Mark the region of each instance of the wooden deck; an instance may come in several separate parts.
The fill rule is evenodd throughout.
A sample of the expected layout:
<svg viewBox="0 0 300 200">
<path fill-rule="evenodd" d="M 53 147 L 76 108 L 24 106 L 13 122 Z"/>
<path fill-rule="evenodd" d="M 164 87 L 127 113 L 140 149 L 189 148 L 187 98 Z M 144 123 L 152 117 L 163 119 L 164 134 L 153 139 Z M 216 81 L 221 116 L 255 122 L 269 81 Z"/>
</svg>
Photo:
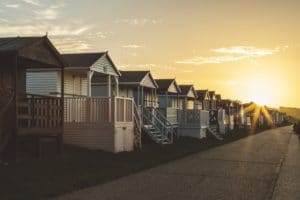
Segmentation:
<svg viewBox="0 0 300 200">
<path fill-rule="evenodd" d="M 74 145 L 94 150 L 102 150 L 112 152 L 131 151 L 133 149 L 135 138 L 133 126 L 134 116 L 134 106 L 132 98 L 111 97 L 113 98 L 105 97 L 86 97 L 80 98 L 66 98 L 64 105 L 65 110 L 64 123 L 64 142 L 68 144 Z"/>
</svg>

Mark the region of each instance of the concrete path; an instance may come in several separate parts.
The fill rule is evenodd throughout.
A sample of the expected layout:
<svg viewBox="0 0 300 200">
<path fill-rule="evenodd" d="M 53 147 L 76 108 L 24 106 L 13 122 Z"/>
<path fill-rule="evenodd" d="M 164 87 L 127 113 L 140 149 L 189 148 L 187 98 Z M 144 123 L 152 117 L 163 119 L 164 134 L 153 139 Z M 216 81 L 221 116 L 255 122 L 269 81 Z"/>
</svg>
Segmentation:
<svg viewBox="0 0 300 200">
<path fill-rule="evenodd" d="M 249 199 L 257 200 L 272 199 L 299 199 L 300 189 L 300 161 L 299 139 L 293 134 L 290 126 L 285 128 L 275 129 L 206 151 L 148 170 L 105 184 L 86 189 L 62 196 L 55 199 L 62 200 L 92 199 L 111 200 L 119 199 L 142 200 L 152 200 L 161 199 L 166 200 L 170 199 L 197 200 L 202 199 L 206 200 L 215 199 L 234 199 L 238 200 Z"/>
</svg>

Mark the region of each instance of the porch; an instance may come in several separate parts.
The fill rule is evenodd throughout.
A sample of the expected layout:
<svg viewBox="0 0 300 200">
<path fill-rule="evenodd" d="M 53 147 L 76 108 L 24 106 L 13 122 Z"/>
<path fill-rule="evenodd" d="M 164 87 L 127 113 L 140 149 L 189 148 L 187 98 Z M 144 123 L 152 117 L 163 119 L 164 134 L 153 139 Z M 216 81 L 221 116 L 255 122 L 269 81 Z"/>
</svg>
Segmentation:
<svg viewBox="0 0 300 200">
<path fill-rule="evenodd" d="M 209 126 L 209 111 L 201 110 L 187 109 L 189 110 L 178 110 L 179 134 L 180 136 L 184 136 L 196 138 L 201 139 L 206 137 L 207 135 L 206 130 Z"/>
<path fill-rule="evenodd" d="M 134 133 L 134 103 L 131 98 L 115 97 L 75 97 L 73 98 L 65 98 L 64 105 L 65 112 L 64 121 L 64 143 L 70 144 L 94 150 L 102 150 L 116 153 L 124 151 L 132 151 L 134 147 L 139 145 L 140 135 Z"/>
</svg>

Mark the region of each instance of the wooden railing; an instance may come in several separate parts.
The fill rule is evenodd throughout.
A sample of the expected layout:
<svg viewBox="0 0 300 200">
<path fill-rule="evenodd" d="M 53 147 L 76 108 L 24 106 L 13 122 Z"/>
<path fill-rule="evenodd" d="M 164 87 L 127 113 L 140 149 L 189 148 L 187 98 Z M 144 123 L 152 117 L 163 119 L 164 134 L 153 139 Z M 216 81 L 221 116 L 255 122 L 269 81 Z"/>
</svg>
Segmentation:
<svg viewBox="0 0 300 200">
<path fill-rule="evenodd" d="M 133 122 L 133 103 L 132 99 L 128 98 L 115 97 L 111 98 L 107 97 L 73 97 L 71 98 L 65 98 L 64 108 L 65 110 L 65 115 L 64 117 L 65 123 L 92 123 L 109 124 L 125 122 Z"/>
<path fill-rule="evenodd" d="M 178 109 L 174 108 L 159 108 L 159 110 L 167 119 L 172 125 L 178 125 Z"/>
<path fill-rule="evenodd" d="M 209 113 L 208 111 L 200 110 L 178 110 L 178 121 L 181 127 L 182 126 L 204 126 L 202 125 L 208 126 L 209 124 Z"/>
<path fill-rule="evenodd" d="M 29 129 L 34 132 L 34 131 L 38 132 L 41 129 L 48 129 L 47 132 L 51 129 L 58 129 L 62 128 L 63 124 L 63 120 L 62 116 L 63 110 L 62 103 L 62 99 L 57 97 L 44 96 L 38 95 L 27 94 L 25 98 L 19 99 L 17 103 L 17 120 L 18 128 L 24 130 Z"/>
<path fill-rule="evenodd" d="M 130 98 L 116 97 L 112 99 L 115 105 L 115 122 L 132 122 L 133 120 L 133 115 L 134 109 L 133 100 Z"/>
</svg>

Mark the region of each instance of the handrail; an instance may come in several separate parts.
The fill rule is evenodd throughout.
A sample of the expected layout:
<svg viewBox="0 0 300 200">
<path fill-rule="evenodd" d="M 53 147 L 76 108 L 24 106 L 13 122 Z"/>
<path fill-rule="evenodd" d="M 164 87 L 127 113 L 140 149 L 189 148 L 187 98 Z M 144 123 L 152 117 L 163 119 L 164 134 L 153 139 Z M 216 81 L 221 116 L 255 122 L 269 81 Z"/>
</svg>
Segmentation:
<svg viewBox="0 0 300 200">
<path fill-rule="evenodd" d="M 151 123 L 152 125 L 153 126 L 159 130 L 164 137 L 172 142 L 173 140 L 173 126 L 166 118 L 163 114 L 159 112 L 156 108 L 151 107 L 149 108 L 144 108 L 144 113 L 143 117 Z M 150 112 L 153 111 L 154 111 L 154 113 Z"/>
<path fill-rule="evenodd" d="M 137 131 L 137 135 L 135 135 L 135 140 L 136 144 L 140 149 L 142 146 L 141 136 L 142 130 L 142 121 L 139 113 L 138 110 L 137 106 L 133 100 L 134 117 L 133 115 L 134 119 L 134 125 L 138 132 Z"/>
</svg>

